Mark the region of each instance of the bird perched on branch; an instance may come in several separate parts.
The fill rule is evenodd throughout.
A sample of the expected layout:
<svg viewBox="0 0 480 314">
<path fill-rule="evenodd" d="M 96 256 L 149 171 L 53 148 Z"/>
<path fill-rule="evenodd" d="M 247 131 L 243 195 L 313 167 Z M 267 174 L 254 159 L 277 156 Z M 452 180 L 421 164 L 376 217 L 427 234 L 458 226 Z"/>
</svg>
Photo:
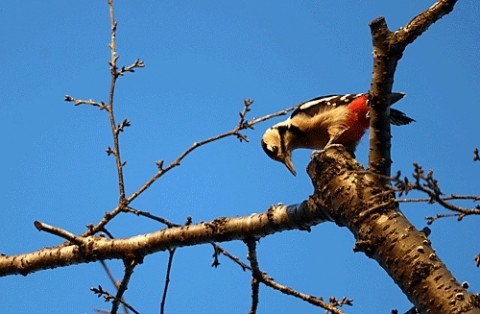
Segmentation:
<svg viewBox="0 0 480 314">
<path fill-rule="evenodd" d="M 292 151 L 298 148 L 304 148 L 322 150 L 333 144 L 341 144 L 353 154 L 360 140 L 369 126 L 369 93 L 358 94 L 332 95 L 318 97 L 306 102 L 298 107 L 287 120 L 279 123 L 266 130 L 261 142 L 263 149 L 269 157 L 283 163 L 293 175 L 297 174 L 292 162 Z M 392 108 L 390 112 L 390 122 L 395 125 L 405 125 L 415 121 L 404 113 Z M 405 93 L 391 93 L 390 101 L 391 105 L 404 97 Z"/>
</svg>

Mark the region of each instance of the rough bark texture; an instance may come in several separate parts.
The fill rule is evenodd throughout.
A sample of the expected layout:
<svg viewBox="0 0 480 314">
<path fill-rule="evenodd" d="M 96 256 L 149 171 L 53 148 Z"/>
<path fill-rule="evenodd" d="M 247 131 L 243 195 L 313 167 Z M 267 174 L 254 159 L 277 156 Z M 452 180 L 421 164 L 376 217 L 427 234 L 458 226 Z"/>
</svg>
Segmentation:
<svg viewBox="0 0 480 314">
<path fill-rule="evenodd" d="M 378 18 L 370 23 L 373 45 L 373 71 L 372 82 L 370 88 L 370 93 L 371 97 L 370 102 L 371 107 L 370 114 L 370 142 L 369 169 L 374 172 L 388 176 L 390 175 L 391 159 L 390 153 L 391 145 L 391 134 L 389 118 L 390 114 L 390 104 L 389 99 L 385 96 L 391 94 L 394 79 L 394 75 L 398 61 L 401 58 L 404 47 L 401 49 L 392 49 L 392 43 L 390 39 L 393 35 L 388 29 L 384 18 Z"/>
<path fill-rule="evenodd" d="M 206 222 L 184 226 L 168 228 L 154 232 L 121 239 L 110 239 L 98 236 L 76 237 L 76 243 L 69 242 L 50 248 L 44 248 L 34 252 L 10 256 L 0 253 L 0 277 L 18 274 L 26 275 L 38 271 L 77 264 L 109 259 L 133 259 L 140 263 L 144 257 L 155 252 L 181 247 L 218 242 L 237 240 L 243 240 L 247 238 L 258 238 L 286 230 L 309 230 L 310 227 L 330 219 L 324 208 L 311 206 L 305 201 L 299 204 L 287 206 L 280 204 L 273 206 L 263 213 L 257 213 L 243 217 L 229 218 L 225 217 Z"/>
<path fill-rule="evenodd" d="M 412 19 L 408 24 L 394 32 L 390 31 L 384 18 L 382 17 L 373 20 L 370 25 L 373 49 L 373 71 L 370 89 L 371 100 L 370 121 L 370 146 L 368 170 L 390 177 L 391 158 L 390 153 L 391 141 L 390 125 L 388 117 L 390 116 L 389 98 L 386 96 L 391 94 L 394 80 L 395 71 L 399 61 L 402 57 L 405 49 L 410 44 L 422 34 L 434 23 L 444 16 L 452 11 L 457 0 L 439 0 L 429 8 Z"/>
<path fill-rule="evenodd" d="M 399 210 L 393 192 L 389 187 L 382 184 L 377 175 L 366 171 L 342 148 L 332 147 L 315 158 L 307 168 L 316 191 L 309 201 L 323 208 L 330 208 L 330 216 L 338 225 L 347 227 L 354 235 L 356 239 L 355 250 L 364 252 L 369 257 L 375 259 L 403 291 L 414 305 L 423 313 L 480 313 L 478 297 L 470 294 L 459 284 L 433 250 L 426 235 L 415 229 Z"/>
</svg>

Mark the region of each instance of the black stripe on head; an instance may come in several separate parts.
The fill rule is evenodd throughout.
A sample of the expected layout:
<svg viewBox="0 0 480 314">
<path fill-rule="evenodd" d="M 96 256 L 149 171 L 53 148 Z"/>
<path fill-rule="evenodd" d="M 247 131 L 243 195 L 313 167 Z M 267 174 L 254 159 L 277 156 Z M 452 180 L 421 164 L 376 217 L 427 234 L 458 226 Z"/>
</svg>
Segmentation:
<svg viewBox="0 0 480 314">
<path fill-rule="evenodd" d="M 285 139 L 285 135 L 289 128 L 288 126 L 282 125 L 277 128 L 279 133 L 280 139 L 280 150 L 281 152 L 285 152 L 286 150 Z"/>
<path fill-rule="evenodd" d="M 284 152 L 286 151 L 286 146 L 285 141 L 286 137 L 286 133 L 289 132 L 294 136 L 297 137 L 302 137 L 306 136 L 306 133 L 301 130 L 297 127 L 293 125 L 282 125 L 277 128 L 280 136 L 280 141 L 281 151 Z"/>
<path fill-rule="evenodd" d="M 296 137 L 302 137 L 306 136 L 306 132 L 303 131 L 299 128 L 293 125 L 291 125 L 288 127 L 288 131 L 289 131 Z"/>
<path fill-rule="evenodd" d="M 277 159 L 276 158 L 278 151 L 278 147 L 271 148 L 274 150 L 270 150 L 267 144 L 262 139 L 261 144 L 264 151 L 270 158 L 275 159 Z"/>
<path fill-rule="evenodd" d="M 280 136 L 280 146 L 281 152 L 286 152 L 287 150 L 285 141 L 287 136 L 286 135 L 287 132 L 289 132 L 294 136 L 298 138 L 305 137 L 306 133 L 299 128 L 293 125 L 282 125 L 277 128 Z"/>
</svg>

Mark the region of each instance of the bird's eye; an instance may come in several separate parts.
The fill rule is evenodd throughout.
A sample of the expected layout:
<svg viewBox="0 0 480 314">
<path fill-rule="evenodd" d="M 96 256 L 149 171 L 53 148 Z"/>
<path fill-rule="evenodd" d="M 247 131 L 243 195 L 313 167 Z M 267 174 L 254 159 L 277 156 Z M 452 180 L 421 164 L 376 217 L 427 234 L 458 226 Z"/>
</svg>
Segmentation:
<svg viewBox="0 0 480 314">
<path fill-rule="evenodd" d="M 278 146 L 273 146 L 269 145 L 262 140 L 261 145 L 262 143 L 262 147 L 265 152 L 270 158 L 275 159 L 279 149 L 278 150 Z"/>
</svg>

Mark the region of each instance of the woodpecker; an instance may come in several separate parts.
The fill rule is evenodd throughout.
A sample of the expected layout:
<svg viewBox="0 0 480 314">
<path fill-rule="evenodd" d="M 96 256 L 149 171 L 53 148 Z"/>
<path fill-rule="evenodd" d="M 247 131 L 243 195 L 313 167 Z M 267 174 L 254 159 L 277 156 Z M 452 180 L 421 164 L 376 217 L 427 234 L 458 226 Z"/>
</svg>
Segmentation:
<svg viewBox="0 0 480 314">
<path fill-rule="evenodd" d="M 261 140 L 262 147 L 267 155 L 271 158 L 284 164 L 292 174 L 296 176 L 296 171 L 292 162 L 292 151 L 298 148 L 303 148 L 321 150 L 333 144 L 341 144 L 353 154 L 360 140 L 369 126 L 369 93 L 356 94 L 332 95 L 318 97 L 304 103 L 297 108 L 288 119 L 267 129 Z M 395 125 L 405 125 L 415 121 L 404 113 L 392 108 L 390 112 L 390 122 Z M 390 101 L 391 105 L 404 97 L 405 93 L 391 93 Z"/>
</svg>

